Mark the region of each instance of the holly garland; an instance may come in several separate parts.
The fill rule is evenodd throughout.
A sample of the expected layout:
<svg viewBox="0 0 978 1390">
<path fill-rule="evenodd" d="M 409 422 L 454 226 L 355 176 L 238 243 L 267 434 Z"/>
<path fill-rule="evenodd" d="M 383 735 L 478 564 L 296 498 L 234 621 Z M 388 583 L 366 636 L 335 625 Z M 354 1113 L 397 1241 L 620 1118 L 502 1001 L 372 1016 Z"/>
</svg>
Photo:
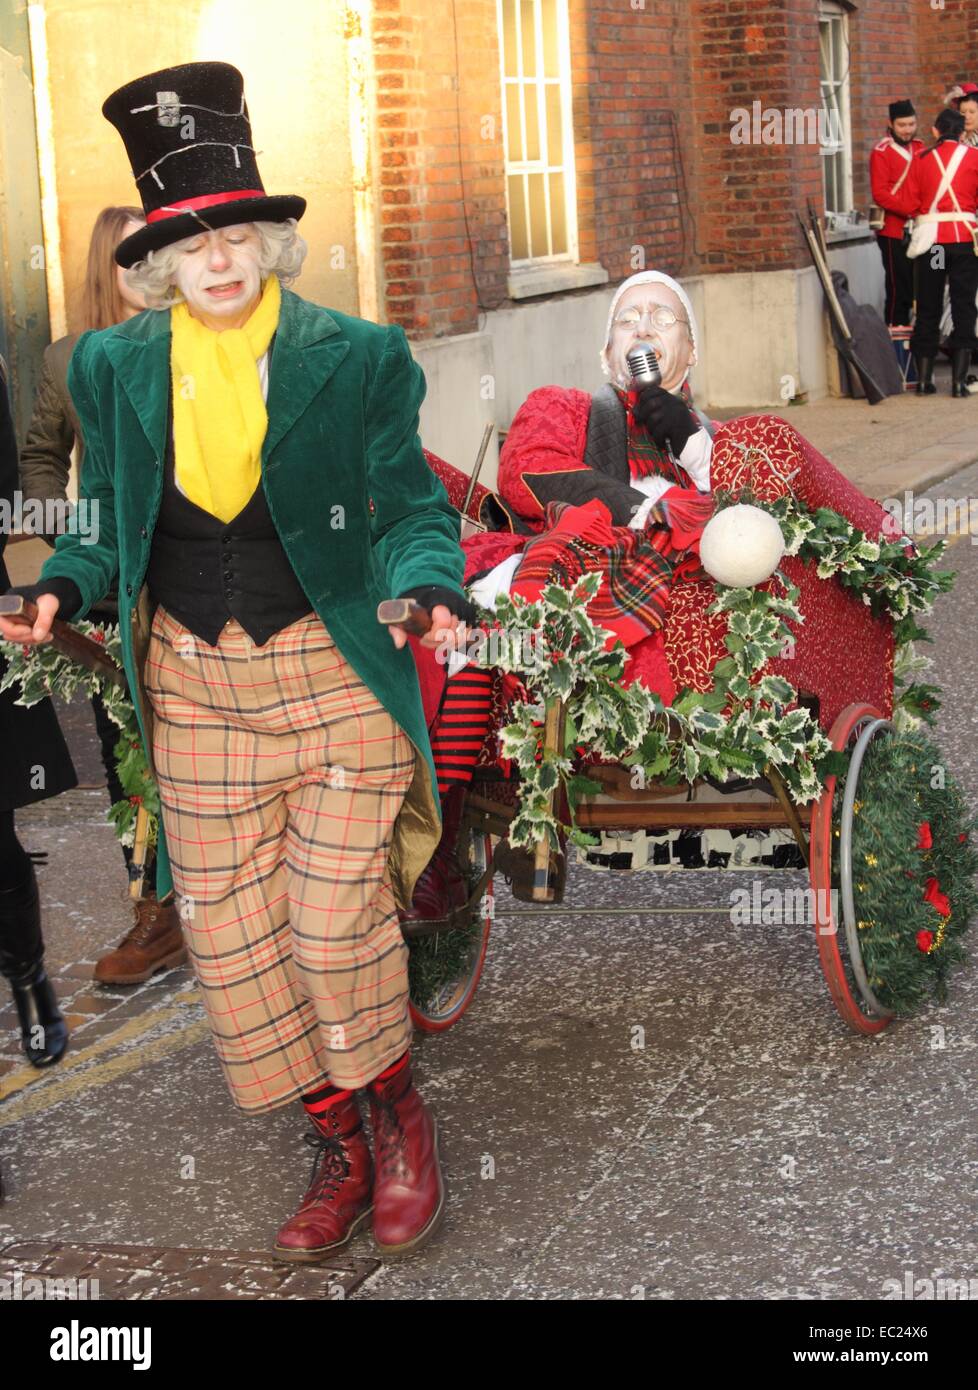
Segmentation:
<svg viewBox="0 0 978 1390">
<path fill-rule="evenodd" d="M 895 540 L 873 539 L 831 508 L 812 509 L 790 493 L 774 502 L 761 501 L 746 488 L 734 494 L 718 490 L 715 495 L 717 510 L 738 503 L 753 505 L 776 517 L 785 540 L 785 554 L 815 563 L 819 579 L 837 578 L 841 585 L 857 594 L 877 618 L 885 614 L 894 621 L 894 636 L 898 645 L 920 633 L 913 620 L 913 614 L 929 612 L 935 598 L 953 587 L 955 572 L 936 570 L 947 545 L 943 539 L 918 551 L 905 536 Z"/>
<path fill-rule="evenodd" d="M 909 1015 L 933 1000 L 944 1002 L 949 972 L 966 959 L 963 938 L 978 907 L 978 855 L 971 840 L 977 826 L 954 779 L 947 773 L 939 748 L 922 733 L 879 735 L 867 749 L 860 773 L 852 827 L 853 890 L 859 946 L 871 989 L 884 1007 L 899 1015 Z M 838 781 L 835 804 L 840 805 L 844 779 Z M 837 884 L 839 830 L 834 841 Z"/>
<path fill-rule="evenodd" d="M 138 808 L 142 803 L 148 815 L 148 852 L 157 844 L 160 809 L 158 791 L 144 752 L 135 709 L 127 692 L 112 682 L 82 666 L 49 643 L 35 646 L 1 642 L 7 669 L 0 683 L 0 691 L 20 685 L 18 704 L 30 706 L 55 694 L 67 703 L 81 691 L 87 696 L 99 695 L 109 716 L 121 731 L 114 751 L 117 773 L 125 797 L 110 808 L 109 817 L 122 844 L 133 846 Z M 72 624 L 81 633 L 104 646 L 106 654 L 122 667 L 122 649 L 117 627 L 83 622 Z"/>
</svg>

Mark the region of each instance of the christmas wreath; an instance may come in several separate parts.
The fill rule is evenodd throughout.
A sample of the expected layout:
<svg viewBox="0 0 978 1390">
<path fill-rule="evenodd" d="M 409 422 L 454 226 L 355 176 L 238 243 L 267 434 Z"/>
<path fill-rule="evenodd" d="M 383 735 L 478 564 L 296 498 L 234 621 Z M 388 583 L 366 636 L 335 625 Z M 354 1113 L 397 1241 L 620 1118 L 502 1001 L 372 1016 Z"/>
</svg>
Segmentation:
<svg viewBox="0 0 978 1390">
<path fill-rule="evenodd" d="M 869 985 L 882 1006 L 896 1014 L 910 1014 L 931 1000 L 944 1001 L 949 971 L 965 959 L 963 937 L 978 906 L 975 879 L 978 857 L 971 838 L 976 825 L 953 778 L 949 775 L 937 745 L 919 732 L 877 737 L 868 747 L 860 771 L 852 825 L 852 877 L 858 941 Z M 839 833 L 836 829 L 834 865 L 837 883 Z M 838 779 L 837 805 L 845 779 Z"/>
</svg>

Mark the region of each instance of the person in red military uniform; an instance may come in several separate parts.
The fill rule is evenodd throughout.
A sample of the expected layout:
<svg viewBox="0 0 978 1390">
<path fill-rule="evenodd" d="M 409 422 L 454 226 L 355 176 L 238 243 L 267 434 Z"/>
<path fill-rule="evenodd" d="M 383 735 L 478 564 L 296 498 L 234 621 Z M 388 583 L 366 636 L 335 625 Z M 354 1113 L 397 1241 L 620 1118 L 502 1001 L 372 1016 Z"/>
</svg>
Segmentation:
<svg viewBox="0 0 978 1390">
<path fill-rule="evenodd" d="M 885 320 L 888 325 L 905 326 L 910 322 L 914 293 L 913 264 L 906 256 L 905 231 L 910 210 L 910 174 L 913 160 L 924 148 L 923 141 L 916 138 L 917 118 L 912 102 L 902 99 L 889 104 L 888 134 L 874 146 L 870 158 L 870 173 L 873 201 L 884 213 L 883 225 L 876 233 L 885 273 Z"/>
<path fill-rule="evenodd" d="M 949 284 L 952 320 L 952 396 L 968 397 L 966 378 L 976 340 L 978 279 L 978 150 L 961 142 L 966 124 L 961 113 L 947 108 L 938 114 L 933 131 L 936 144 L 914 159 L 909 180 L 911 207 L 915 220 L 914 240 L 909 253 L 917 259 L 917 315 L 910 347 L 918 368 L 918 394 L 934 394 L 933 369 L 939 345 L 945 283 Z"/>
</svg>

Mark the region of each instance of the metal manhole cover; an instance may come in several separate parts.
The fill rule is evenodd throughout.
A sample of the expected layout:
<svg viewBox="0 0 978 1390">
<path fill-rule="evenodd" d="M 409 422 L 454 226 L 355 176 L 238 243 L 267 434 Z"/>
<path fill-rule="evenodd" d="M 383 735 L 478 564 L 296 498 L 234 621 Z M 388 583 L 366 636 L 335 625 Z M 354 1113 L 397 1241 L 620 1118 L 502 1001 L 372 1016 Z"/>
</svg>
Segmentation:
<svg viewBox="0 0 978 1390">
<path fill-rule="evenodd" d="M 266 1252 L 49 1242 L 18 1242 L 0 1249 L 0 1299 L 34 1299 L 267 1300 L 341 1299 L 347 1297 L 380 1267 L 380 1261 L 339 1255 L 326 1263 L 310 1266 L 279 1264 Z"/>
</svg>

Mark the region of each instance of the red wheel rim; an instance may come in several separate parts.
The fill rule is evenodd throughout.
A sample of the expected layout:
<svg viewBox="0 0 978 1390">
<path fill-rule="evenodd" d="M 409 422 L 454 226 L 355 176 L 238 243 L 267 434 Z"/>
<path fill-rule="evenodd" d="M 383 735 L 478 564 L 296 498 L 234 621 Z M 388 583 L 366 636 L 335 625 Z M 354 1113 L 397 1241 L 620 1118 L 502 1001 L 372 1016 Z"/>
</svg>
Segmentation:
<svg viewBox="0 0 978 1390">
<path fill-rule="evenodd" d="M 838 927 L 832 909 L 832 847 L 834 799 L 837 779 L 834 775 L 826 778 L 824 791 L 812 812 L 810 843 L 810 879 L 815 905 L 816 938 L 820 961 L 833 1003 L 849 1027 L 860 1034 L 871 1035 L 881 1032 L 892 1021 L 890 1017 L 879 1017 L 866 1013 L 850 988 L 838 943 Z M 861 720 L 885 718 L 880 711 L 870 704 L 853 704 L 842 711 L 834 722 L 829 737 L 834 751 L 844 751 L 855 727 Z"/>
</svg>

